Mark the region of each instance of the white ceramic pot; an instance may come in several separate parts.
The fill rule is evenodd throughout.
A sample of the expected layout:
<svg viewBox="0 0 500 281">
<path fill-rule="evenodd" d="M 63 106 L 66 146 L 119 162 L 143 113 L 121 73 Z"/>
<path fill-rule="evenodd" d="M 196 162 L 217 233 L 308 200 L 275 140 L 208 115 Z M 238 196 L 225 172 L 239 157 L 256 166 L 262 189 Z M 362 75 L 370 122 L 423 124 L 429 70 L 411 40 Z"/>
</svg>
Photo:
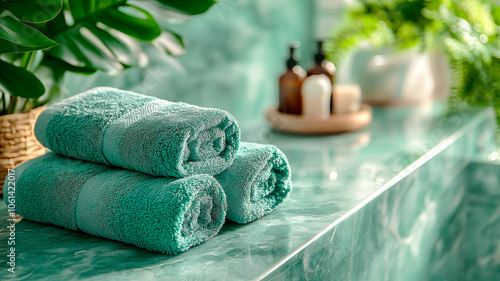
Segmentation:
<svg viewBox="0 0 500 281">
<path fill-rule="evenodd" d="M 393 52 L 390 48 L 380 50 L 364 49 L 357 53 L 353 58 L 351 68 L 351 75 L 355 82 L 361 85 L 363 93 L 363 98 L 364 102 L 374 105 L 381 106 L 396 106 L 415 105 L 425 103 L 445 96 L 449 87 L 449 72 L 448 65 L 444 57 L 438 53 L 420 53 L 416 50 Z"/>
</svg>

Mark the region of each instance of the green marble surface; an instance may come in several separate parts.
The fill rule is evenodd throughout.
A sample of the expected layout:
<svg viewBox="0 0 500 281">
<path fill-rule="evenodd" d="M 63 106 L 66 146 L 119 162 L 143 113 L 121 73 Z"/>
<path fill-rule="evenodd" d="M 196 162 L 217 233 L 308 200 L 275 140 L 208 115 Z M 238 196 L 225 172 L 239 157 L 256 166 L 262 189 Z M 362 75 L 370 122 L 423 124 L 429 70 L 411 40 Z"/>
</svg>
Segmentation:
<svg viewBox="0 0 500 281">
<path fill-rule="evenodd" d="M 465 235 L 467 241 L 465 249 L 465 260 L 466 280 L 500 280 L 500 161 L 492 162 L 474 162 L 469 165 L 468 170 L 470 186 L 467 196 L 467 223 Z"/>
<path fill-rule="evenodd" d="M 306 137 L 276 133 L 263 123 L 245 126 L 242 135 L 244 140 L 275 144 L 286 153 L 292 166 L 294 187 L 291 197 L 277 210 L 261 219 L 246 225 L 226 224 L 219 235 L 205 243 L 177 256 L 170 256 L 146 251 L 126 244 L 56 227 L 23 220 L 16 225 L 16 275 L 7 271 L 6 262 L 7 244 L 7 216 L 5 204 L 0 204 L 0 244 L 1 280 L 243 280 L 265 279 L 280 280 L 462 280 L 466 269 L 472 272 L 474 263 L 468 259 L 468 267 L 464 266 L 467 216 L 464 199 L 467 185 L 463 174 L 472 156 L 488 153 L 495 128 L 494 113 L 489 109 L 458 113 L 443 117 L 443 108 L 440 104 L 413 109 L 374 110 L 374 122 L 364 130 L 343 135 Z M 491 251 L 492 259 L 490 263 L 493 268 L 499 255 Z M 486 228 L 487 222 L 476 222 Z M 483 234 L 494 239 L 490 232 Z"/>
</svg>

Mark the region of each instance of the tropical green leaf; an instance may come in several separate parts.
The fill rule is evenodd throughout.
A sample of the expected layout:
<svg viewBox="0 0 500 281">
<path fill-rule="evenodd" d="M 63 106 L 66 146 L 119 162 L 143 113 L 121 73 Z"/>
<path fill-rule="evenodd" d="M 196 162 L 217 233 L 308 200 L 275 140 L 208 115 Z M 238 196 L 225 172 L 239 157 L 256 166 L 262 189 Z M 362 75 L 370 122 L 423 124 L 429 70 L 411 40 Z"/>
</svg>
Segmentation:
<svg viewBox="0 0 500 281">
<path fill-rule="evenodd" d="M 186 44 L 183 37 L 178 34 L 171 31 L 164 30 L 160 36 L 153 41 L 153 45 L 158 48 L 162 49 L 169 54 L 175 56 L 179 56 L 184 54 L 185 50 Z"/>
<path fill-rule="evenodd" d="M 153 17 L 146 11 L 140 8 L 133 6 L 120 6 L 116 9 L 109 9 L 105 10 L 103 17 L 100 17 L 99 21 L 108 26 L 143 41 L 151 41 L 158 37 L 161 33 L 161 29 Z"/>
<path fill-rule="evenodd" d="M 51 68 L 52 70 L 56 70 L 67 71 L 82 74 L 87 75 L 95 73 L 98 70 L 94 68 L 78 67 L 74 66 L 62 60 L 56 58 L 52 56 L 44 56 L 42 63 L 44 65 Z"/>
<path fill-rule="evenodd" d="M 188 0 L 190 1 L 184 0 L 157 0 L 162 4 L 177 12 L 189 15 L 196 15 L 201 14 L 205 12 L 216 3 L 216 0 Z"/>
<path fill-rule="evenodd" d="M 23 21 L 33 23 L 38 23 L 50 21 L 52 19 L 61 11 L 62 5 L 63 0 L 16 0 L 8 3 L 4 8 Z"/>
<path fill-rule="evenodd" d="M 68 28 L 68 25 L 65 18 L 64 12 L 60 12 L 55 18 L 50 21 L 42 23 L 34 24 L 30 25 L 37 29 L 48 37 L 51 38 L 56 34 Z"/>
<path fill-rule="evenodd" d="M 10 95 L 15 96 L 26 98 L 37 98 L 43 95 L 45 91 L 45 89 L 43 85 L 34 74 L 31 73 L 24 69 L 0 60 L 0 83 L 4 89 L 8 91 Z"/>
<path fill-rule="evenodd" d="M 62 24 L 53 24 L 64 17 L 60 15 L 53 21 L 49 22 L 45 25 L 47 32 L 60 45 L 45 52 L 56 59 L 63 61 L 77 69 L 96 69 L 111 73 L 116 73 L 130 66 L 143 66 L 147 61 L 147 57 L 142 51 L 139 45 L 132 38 L 149 42 L 154 40 L 153 44 L 171 55 L 180 55 L 184 54 L 185 42 L 181 36 L 172 32 L 166 31 L 162 34 L 162 30 L 154 18 L 148 11 L 136 6 L 128 4 L 126 0 L 64 0 L 71 14 L 71 18 Z M 207 10 L 216 2 L 212 0 L 194 0 L 187 5 L 182 1 L 170 0 L 168 1 L 157 1 L 172 10 L 186 14 L 198 14 Z"/>
<path fill-rule="evenodd" d="M 30 105 L 38 106 L 52 99 L 65 89 L 59 87 L 66 71 L 88 74 L 101 70 L 113 75 L 130 66 L 144 66 L 147 61 L 147 56 L 136 39 L 149 42 L 172 55 L 180 55 L 184 53 L 185 43 L 182 37 L 174 32 L 162 31 L 159 25 L 151 14 L 148 5 L 141 3 L 134 5 L 126 0 L 7 0 L 0 4 L 0 11 L 6 11 L 0 19 L 0 53 L 7 54 L 1 57 L 10 61 L 19 61 L 18 53 L 40 50 L 45 50 L 23 56 L 21 65 L 26 68 L 18 67 L 5 61 L 0 61 L 0 86 L 8 97 L 10 93 L 13 97 L 8 112 L 16 112 L 16 95 L 30 100 Z M 156 5 L 172 11 L 188 15 L 200 14 L 208 10 L 216 1 L 212 0 L 191 0 L 187 2 L 179 0 L 156 0 Z M 50 83 L 43 84 L 29 70 L 37 71 L 37 76 L 44 77 L 43 81 Z M 52 76 L 44 76 L 42 70 L 52 72 Z"/>
<path fill-rule="evenodd" d="M 18 45 L 7 40 L 0 38 L 0 54 L 22 53 L 26 52 L 39 50 L 39 48 L 37 47 L 29 47 Z"/>
<path fill-rule="evenodd" d="M 87 20 L 89 16 L 94 16 L 102 11 L 109 9 L 113 9 L 119 6 L 125 5 L 128 0 L 66 0 L 67 3 L 72 16 L 75 22 L 79 22 L 83 20 Z"/>
<path fill-rule="evenodd" d="M 115 74 L 130 66 L 143 66 L 147 60 L 139 45 L 133 38 L 150 41 L 158 37 L 161 33 L 161 29 L 152 16 L 146 11 L 140 8 L 128 5 L 122 0 L 103 0 L 97 1 L 67 0 L 70 8 L 74 23 L 73 25 L 66 25 L 63 29 L 56 26 L 47 25 L 49 33 L 60 45 L 47 51 L 48 55 L 65 62 L 78 69 L 96 69 L 104 71 L 110 74 Z M 54 27 L 58 31 L 53 31 Z"/>
<path fill-rule="evenodd" d="M 1 53 L 9 53 L 22 52 L 45 49 L 57 45 L 55 42 L 48 38 L 36 29 L 29 26 L 10 17 L 6 16 L 0 19 L 0 38 L 5 42 L 0 42 L 0 49 Z"/>
<path fill-rule="evenodd" d="M 129 40 L 122 40 L 109 33 L 112 31 L 106 31 L 97 27 L 93 26 L 88 26 L 89 30 L 97 37 L 98 37 L 114 56 L 116 60 L 124 65 L 131 66 L 139 65 L 139 56 L 142 52 L 139 45 L 134 41 L 130 38 Z"/>
<path fill-rule="evenodd" d="M 87 28 L 81 25 L 79 25 L 67 30 L 69 32 L 64 32 L 57 35 L 53 38 L 60 43 L 58 47 L 50 49 L 47 53 L 76 67 L 93 68 L 105 71 L 112 74 L 124 69 L 102 42 L 99 38 L 98 38 Z"/>
<path fill-rule="evenodd" d="M 82 23 L 76 27 L 55 36 L 55 38 L 61 45 L 48 51 L 47 54 L 65 62 L 76 68 L 97 69 L 102 70 L 110 74 L 114 74 L 129 66 L 143 66 L 145 55 L 139 45 L 130 37 L 110 28 L 105 30 L 90 24 L 85 25 Z M 71 30 L 75 30 L 75 32 L 68 32 Z"/>
<path fill-rule="evenodd" d="M 30 101 L 33 107 L 37 107 L 47 103 L 53 100 L 67 97 L 67 90 L 64 86 L 64 79 L 65 73 L 69 70 L 66 68 L 71 66 L 61 61 L 54 58 L 48 56 L 44 56 L 43 63 L 37 70 L 35 73 L 36 76 L 40 78 L 45 88 L 45 93 L 40 97 L 36 99 L 33 99 Z"/>
</svg>

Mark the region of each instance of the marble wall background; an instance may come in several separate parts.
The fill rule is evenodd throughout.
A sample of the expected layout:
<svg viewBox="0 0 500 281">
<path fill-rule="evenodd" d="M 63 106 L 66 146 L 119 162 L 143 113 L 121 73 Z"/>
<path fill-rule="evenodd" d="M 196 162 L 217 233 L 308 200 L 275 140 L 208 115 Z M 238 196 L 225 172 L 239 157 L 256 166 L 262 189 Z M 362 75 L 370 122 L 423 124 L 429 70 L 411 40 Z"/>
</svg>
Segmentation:
<svg viewBox="0 0 500 281">
<path fill-rule="evenodd" d="M 146 69 L 128 69 L 120 77 L 109 77 L 101 73 L 92 76 L 68 75 L 66 84 L 70 94 L 75 94 L 95 86 L 115 86 L 174 101 L 182 101 L 202 106 L 217 107 L 230 111 L 241 123 L 251 122 L 263 117 L 262 110 L 268 105 L 277 103 L 278 78 L 285 69 L 289 42 L 299 41 L 303 44 L 300 49 L 301 63 L 304 67 L 309 67 L 316 47 L 315 40 L 316 36 L 325 36 L 328 31 L 315 32 L 316 26 L 315 14 L 317 9 L 321 10 L 324 18 L 329 19 L 328 9 L 336 10 L 339 4 L 316 7 L 315 1 L 307 0 L 221 0 L 205 14 L 194 18 L 186 22 L 173 21 L 163 22 L 164 26 L 183 35 L 188 41 L 187 53 L 180 57 L 170 57 L 150 47 L 146 50 L 154 57 Z M 328 30 L 331 20 L 320 23 L 324 30 Z M 341 17 L 338 13 L 332 15 L 335 19 Z"/>
<path fill-rule="evenodd" d="M 470 188 L 467 194 L 467 224 L 465 254 L 465 264 L 466 276 L 465 280 L 469 281 L 482 280 L 500 280 L 500 161 L 491 163 L 481 162 L 473 163 L 468 167 L 468 171 L 470 184 Z"/>
<path fill-rule="evenodd" d="M 311 66 L 318 38 L 325 39 L 342 18 L 344 9 L 352 0 L 221 0 L 206 13 L 193 18 L 188 21 L 176 19 L 164 20 L 162 26 L 182 34 L 188 42 L 187 52 L 181 57 L 172 57 L 158 51 L 154 48 L 145 46 L 146 51 L 152 58 L 148 67 L 141 69 L 128 69 L 118 77 L 110 77 L 102 73 L 89 76 L 73 74 L 66 75 L 66 87 L 70 96 L 96 86 L 112 86 L 135 91 L 173 101 L 181 101 L 202 106 L 222 108 L 233 114 L 243 125 L 263 119 L 263 108 L 278 102 L 278 78 L 286 69 L 285 61 L 288 57 L 288 45 L 295 40 L 301 42 L 299 53 L 301 59 L 300 63 L 305 69 Z"/>
</svg>

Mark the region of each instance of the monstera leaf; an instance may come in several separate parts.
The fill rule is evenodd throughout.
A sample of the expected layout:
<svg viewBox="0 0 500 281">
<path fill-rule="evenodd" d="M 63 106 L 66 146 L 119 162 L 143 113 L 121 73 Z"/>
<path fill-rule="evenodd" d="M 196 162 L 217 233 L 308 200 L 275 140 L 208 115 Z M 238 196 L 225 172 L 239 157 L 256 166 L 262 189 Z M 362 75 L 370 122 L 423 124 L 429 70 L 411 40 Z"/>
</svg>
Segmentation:
<svg viewBox="0 0 500 281">
<path fill-rule="evenodd" d="M 177 12 L 189 15 L 196 15 L 201 14 L 207 11 L 210 7 L 217 2 L 214 0 L 157 0 L 161 3 L 171 9 Z"/>
<path fill-rule="evenodd" d="M 62 0 L 15 0 L 11 1 L 5 1 L 8 2 L 3 9 L 10 11 L 14 15 L 21 20 L 25 22 L 32 23 L 38 23 L 50 21 L 52 19 L 59 13 L 62 7 Z"/>
<path fill-rule="evenodd" d="M 54 21 L 49 22 L 43 30 L 47 30 L 52 39 L 58 42 L 58 46 L 50 49 L 45 53 L 55 59 L 59 59 L 71 67 L 71 71 L 87 73 L 89 69 L 100 70 L 112 74 L 116 74 L 126 68 L 133 66 L 141 66 L 147 63 L 147 57 L 141 49 L 139 42 L 143 41 L 148 42 L 155 41 L 155 45 L 163 47 L 171 54 L 180 54 L 184 46 L 183 38 L 170 31 L 162 30 L 151 14 L 143 8 L 129 3 L 125 0 L 66 0 L 64 9 L 68 11 L 65 17 L 71 17 L 72 24 L 66 23 L 61 13 Z M 168 8 L 190 14 L 195 14 L 207 10 L 215 1 L 199 0 L 190 8 L 180 3 L 185 1 L 160 1 Z M 199 8 L 194 8 L 199 2 Z M 57 24 L 58 20 L 62 24 Z"/>
<path fill-rule="evenodd" d="M 72 17 L 73 24 L 68 26 L 65 22 L 63 27 L 59 25 L 47 25 L 49 33 L 59 45 L 47 51 L 48 56 L 61 60 L 74 68 L 71 70 L 87 69 L 101 70 L 111 74 L 115 74 L 127 67 L 141 64 L 140 58 L 142 54 L 140 46 L 133 38 L 145 41 L 150 41 L 161 35 L 161 29 L 152 16 L 146 11 L 134 6 L 127 5 L 125 1 L 93 1 L 67 0 L 65 7 L 69 12 L 65 17 Z"/>
</svg>

